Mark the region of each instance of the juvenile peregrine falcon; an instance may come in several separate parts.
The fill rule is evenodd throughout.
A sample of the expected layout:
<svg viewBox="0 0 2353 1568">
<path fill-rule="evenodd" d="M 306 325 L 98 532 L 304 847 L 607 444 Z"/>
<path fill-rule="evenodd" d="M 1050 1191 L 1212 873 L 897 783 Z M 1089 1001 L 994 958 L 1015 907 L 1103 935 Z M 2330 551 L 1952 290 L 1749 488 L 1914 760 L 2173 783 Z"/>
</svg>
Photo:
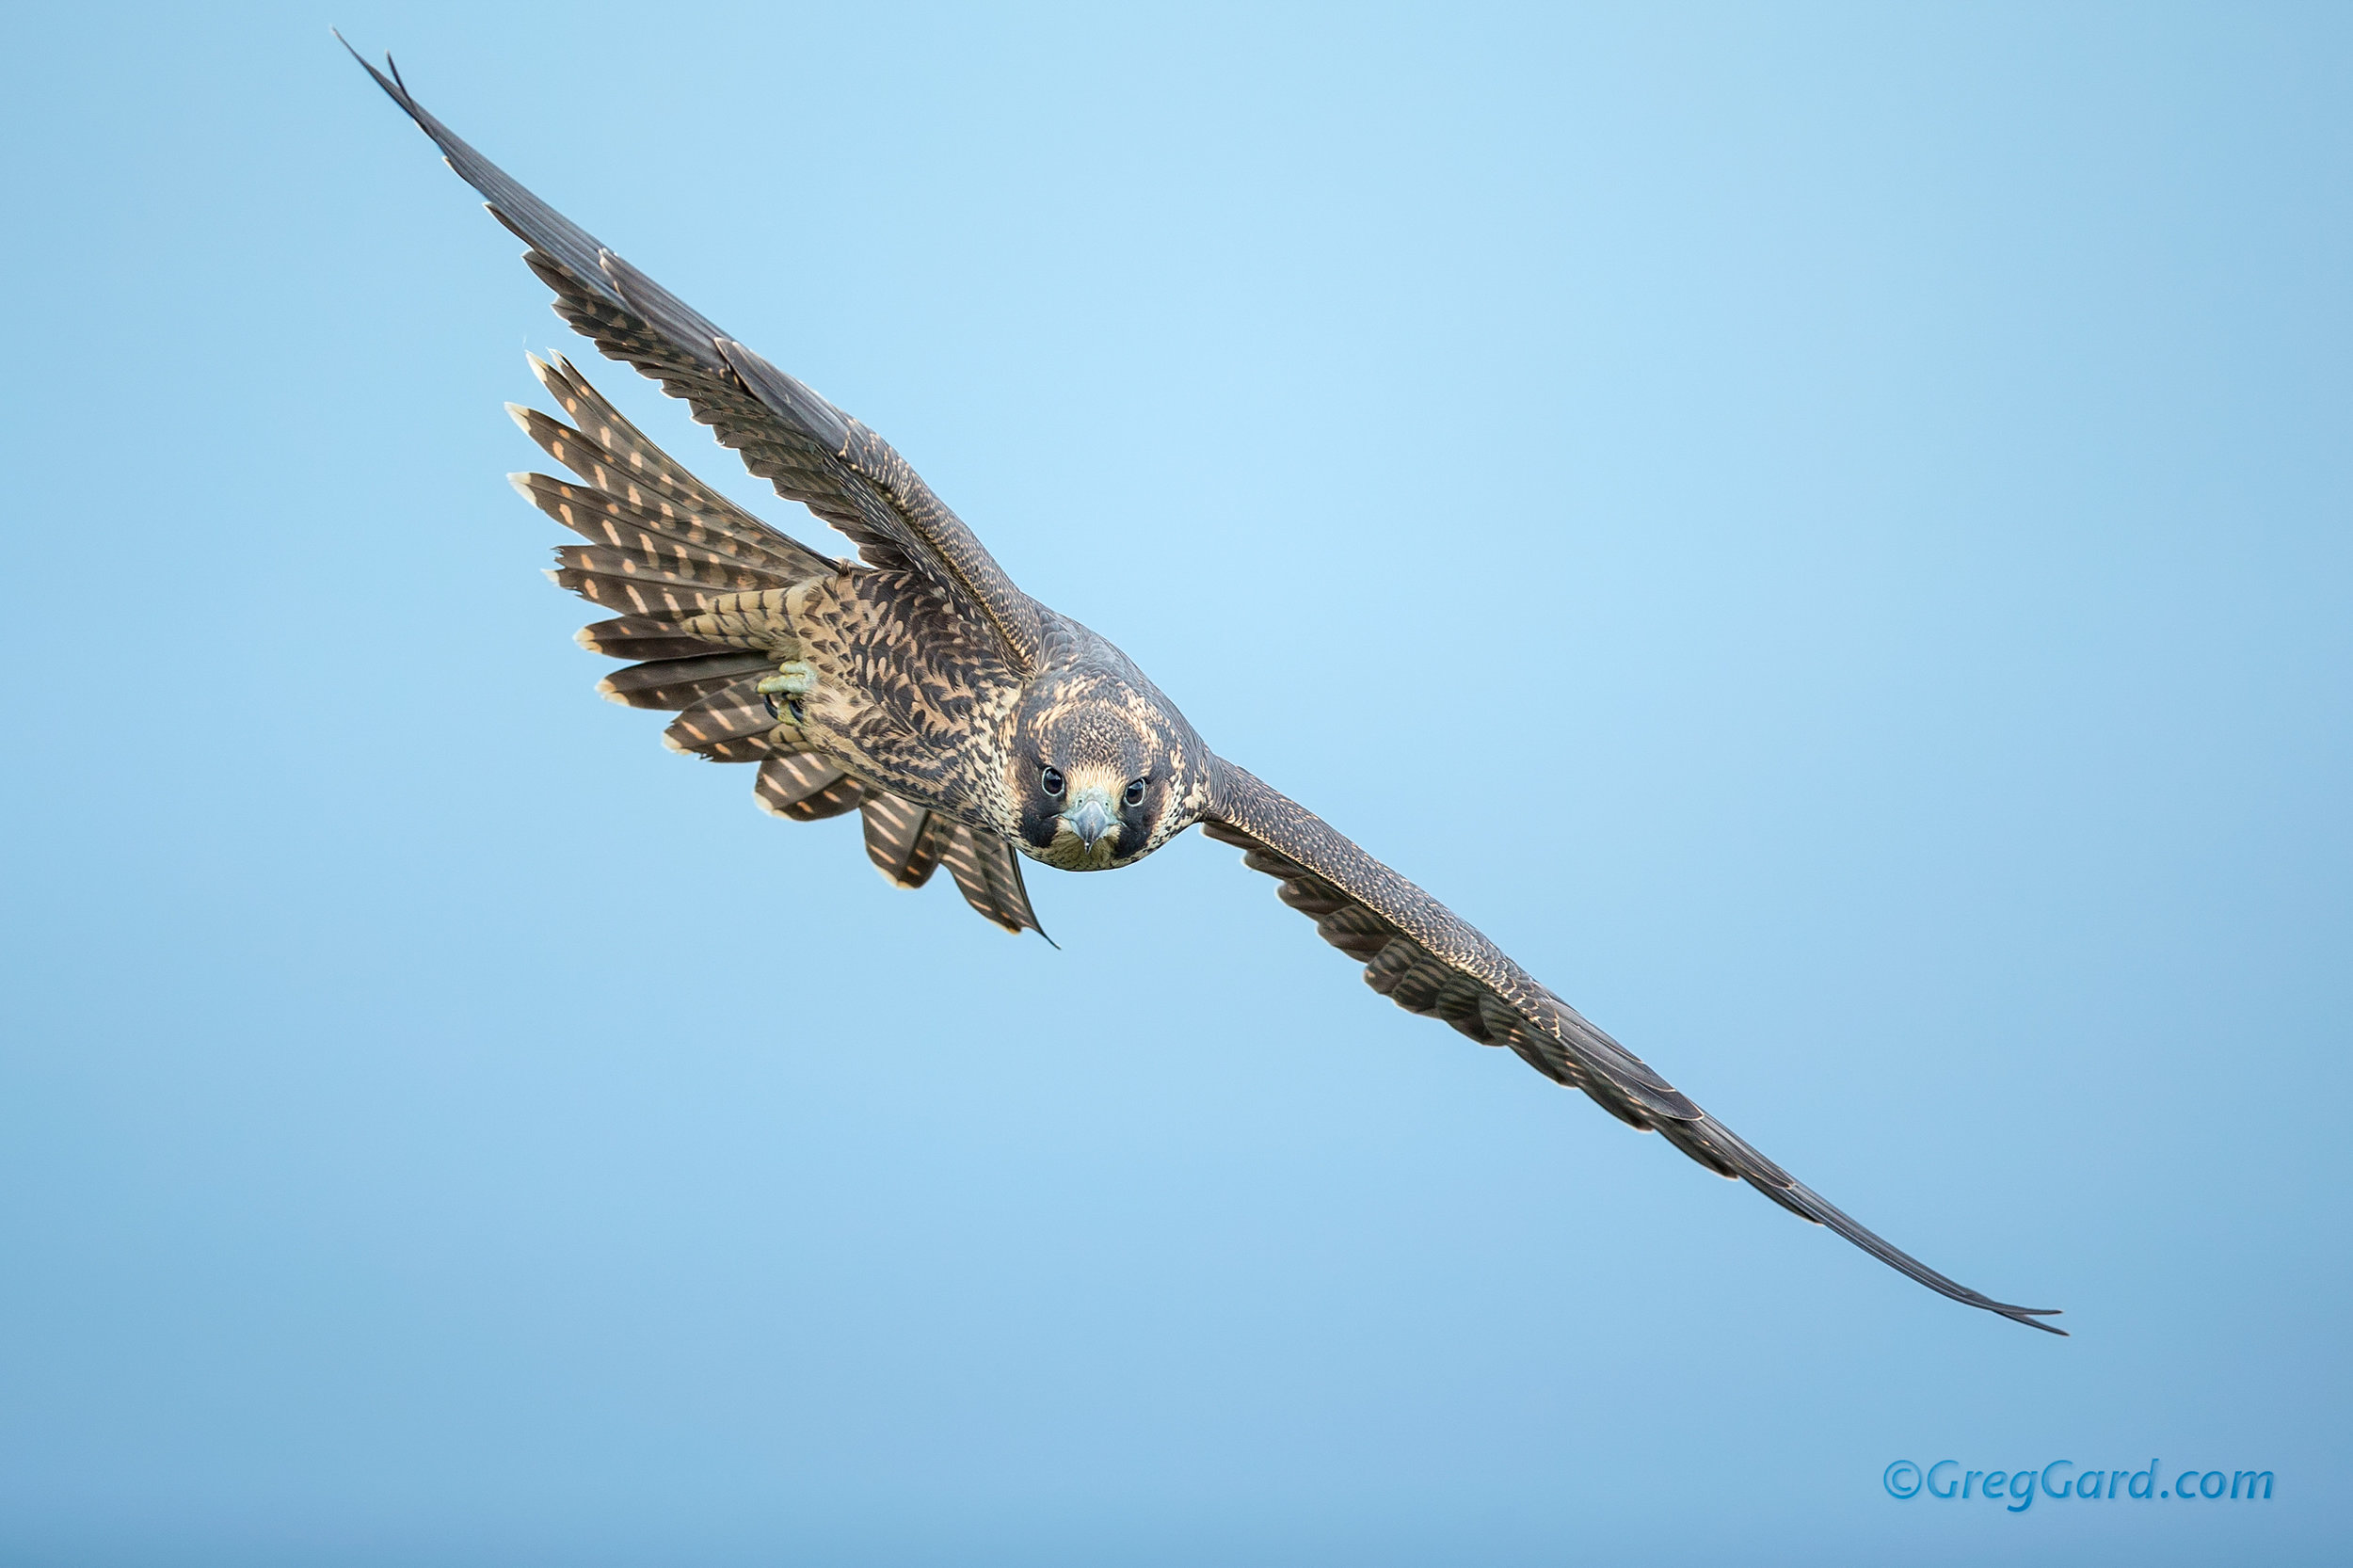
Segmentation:
<svg viewBox="0 0 2353 1568">
<path fill-rule="evenodd" d="M 517 184 L 418 105 L 387 60 L 389 74 L 360 62 L 528 248 L 523 260 L 556 294 L 555 311 L 604 353 L 660 381 L 757 474 L 854 541 L 863 564 L 827 559 L 718 496 L 628 424 L 564 360 L 532 364 L 569 422 L 512 408 L 522 428 L 576 479 L 516 475 L 526 498 L 586 541 L 560 549 L 557 582 L 616 614 L 579 633 L 584 648 L 631 662 L 602 681 L 605 695 L 627 705 L 677 712 L 666 743 L 715 760 L 756 763 L 758 802 L 773 814 L 804 821 L 860 810 L 870 856 L 899 886 L 920 888 L 943 862 L 973 908 L 1008 931 L 1036 929 L 1018 857 L 1075 872 L 1127 867 L 1193 825 L 1234 846 L 1392 1001 L 1517 1056 L 1638 1129 L 1657 1131 L 1703 1166 L 1748 1184 L 1941 1294 L 2056 1335 L 2046 1310 L 2005 1304 L 1954 1282 L 1889 1244 L 1781 1170 L 1514 964 L 1477 930 L 1300 806 L 1211 751 L 1172 703 L 1107 639 L 1024 595 L 963 523 L 881 438 L 713 325 Z"/>
</svg>

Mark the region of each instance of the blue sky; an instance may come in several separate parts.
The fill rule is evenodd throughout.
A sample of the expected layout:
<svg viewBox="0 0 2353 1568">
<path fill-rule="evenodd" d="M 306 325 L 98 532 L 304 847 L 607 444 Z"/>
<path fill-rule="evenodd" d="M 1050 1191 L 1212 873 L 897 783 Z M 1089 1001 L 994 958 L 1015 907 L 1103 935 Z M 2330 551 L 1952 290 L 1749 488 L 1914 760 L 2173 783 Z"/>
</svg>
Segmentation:
<svg viewBox="0 0 2353 1568">
<path fill-rule="evenodd" d="M 28 10 L 0 64 L 16 356 L 4 399 L 15 656 L 0 782 L 0 1556 L 24 1563 L 1303 1563 L 2328 1561 L 2347 1536 L 2348 726 L 2353 28 L 2335 7 L 992 9 L 365 5 Z M 1766 1152 L 1905 1248 L 2002 1298 L 2067 1308 L 2065 1341 L 1949 1304 L 1449 1031 L 1385 1006 L 1225 848 L 1192 836 L 1122 875 L 1032 877 L 1058 952 L 875 877 L 848 822 L 791 827 L 753 809 L 747 775 L 671 756 L 568 640 L 591 613 L 537 576 L 555 534 L 500 477 L 540 461 L 498 407 L 532 395 L 523 350 L 573 347 L 504 234 L 327 35 L 396 55 L 424 103 L 607 243 L 894 441 L 1033 594 L 1120 642 L 1211 741 L 1429 888 Z M 2271 1468 L 2269 1504 L 1895 1501 L 1884 1465 Z M 804 536 L 817 533 L 618 366 L 599 383 L 703 472 Z"/>
</svg>

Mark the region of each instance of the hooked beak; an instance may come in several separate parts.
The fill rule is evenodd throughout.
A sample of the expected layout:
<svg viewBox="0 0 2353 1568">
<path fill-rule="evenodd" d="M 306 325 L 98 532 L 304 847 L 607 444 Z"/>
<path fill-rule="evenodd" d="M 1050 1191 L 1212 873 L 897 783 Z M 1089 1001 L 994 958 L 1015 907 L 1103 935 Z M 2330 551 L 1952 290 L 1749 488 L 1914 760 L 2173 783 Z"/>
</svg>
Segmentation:
<svg viewBox="0 0 2353 1568">
<path fill-rule="evenodd" d="M 1120 824 L 1111 807 L 1109 792 L 1098 787 L 1076 792 L 1068 808 L 1062 813 L 1063 820 L 1089 850 Z"/>
</svg>

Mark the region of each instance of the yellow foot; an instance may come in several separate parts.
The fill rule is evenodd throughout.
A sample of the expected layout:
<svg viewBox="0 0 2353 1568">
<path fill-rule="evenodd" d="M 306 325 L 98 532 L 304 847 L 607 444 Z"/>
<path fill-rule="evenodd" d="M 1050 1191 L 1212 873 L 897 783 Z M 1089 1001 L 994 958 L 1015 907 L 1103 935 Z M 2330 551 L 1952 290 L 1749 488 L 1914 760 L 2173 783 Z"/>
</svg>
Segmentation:
<svg viewBox="0 0 2353 1568">
<path fill-rule="evenodd" d="M 764 700 L 771 716 L 782 719 L 789 713 L 790 722 L 797 726 L 804 722 L 803 698 L 816 687 L 816 672 L 805 662 L 792 661 L 780 664 L 776 673 L 761 680 L 756 688 Z"/>
</svg>

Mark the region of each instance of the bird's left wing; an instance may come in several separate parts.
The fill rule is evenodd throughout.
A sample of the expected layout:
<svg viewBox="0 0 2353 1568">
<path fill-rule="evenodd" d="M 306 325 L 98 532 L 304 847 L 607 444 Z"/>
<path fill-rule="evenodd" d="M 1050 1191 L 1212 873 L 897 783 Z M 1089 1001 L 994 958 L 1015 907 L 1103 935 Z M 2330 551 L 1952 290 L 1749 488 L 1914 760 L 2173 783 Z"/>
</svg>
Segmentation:
<svg viewBox="0 0 2353 1568">
<path fill-rule="evenodd" d="M 1022 675 L 1037 667 L 1044 625 L 1036 605 L 1017 588 L 972 533 L 883 439 L 726 333 L 519 184 L 418 104 L 395 72 L 381 72 L 352 51 L 370 75 L 440 149 L 451 168 L 487 200 L 491 214 L 530 247 L 525 262 L 557 294 L 556 311 L 609 357 L 628 362 L 690 404 L 697 420 L 712 426 L 721 443 L 738 450 L 747 468 L 851 537 L 868 562 L 919 570 L 993 636 L 1007 665 Z"/>
<path fill-rule="evenodd" d="M 1708 1115 L 1658 1074 L 1526 973 L 1480 932 L 1317 817 L 1241 769 L 1219 760 L 1214 765 L 1204 832 L 1245 850 L 1244 865 L 1278 879 L 1282 902 L 1314 920 L 1323 938 L 1364 965 L 1367 983 L 1410 1012 L 1436 1016 L 1480 1043 L 1504 1046 L 1558 1083 L 1581 1089 L 1611 1113 L 1640 1129 L 1657 1131 L 1692 1159 L 1721 1175 L 1745 1181 L 1785 1208 L 1833 1231 L 1911 1278 L 1948 1297 L 2057 1335 L 2065 1332 L 2037 1320 L 2053 1312 L 2001 1304 L 1938 1272 L 1890 1244 L 1801 1184 Z"/>
</svg>

